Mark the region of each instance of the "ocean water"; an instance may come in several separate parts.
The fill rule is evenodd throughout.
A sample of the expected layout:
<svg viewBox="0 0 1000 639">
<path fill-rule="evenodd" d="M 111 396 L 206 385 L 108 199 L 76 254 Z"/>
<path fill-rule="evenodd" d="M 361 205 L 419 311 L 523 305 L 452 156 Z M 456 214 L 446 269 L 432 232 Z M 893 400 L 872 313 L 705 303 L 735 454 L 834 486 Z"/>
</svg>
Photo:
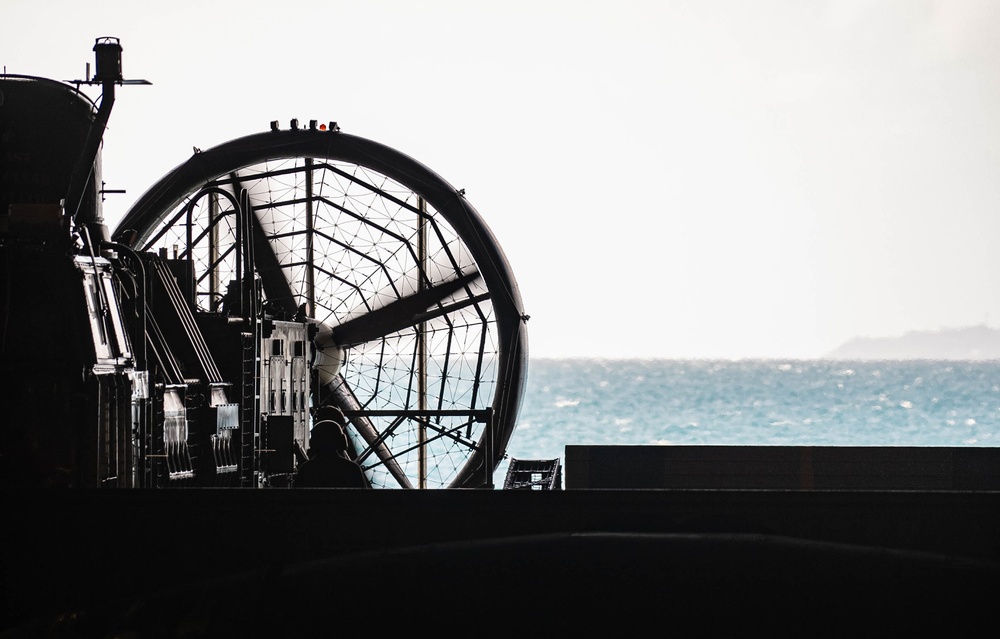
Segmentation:
<svg viewBox="0 0 1000 639">
<path fill-rule="evenodd" d="M 534 359 L 529 362 L 528 380 L 518 424 L 507 449 L 507 457 L 495 475 L 495 484 L 501 488 L 510 459 L 564 459 L 566 445 L 792 445 L 857 446 L 1000 446 L 1000 361 L 876 361 L 806 360 L 714 361 L 559 359 Z"/>
</svg>

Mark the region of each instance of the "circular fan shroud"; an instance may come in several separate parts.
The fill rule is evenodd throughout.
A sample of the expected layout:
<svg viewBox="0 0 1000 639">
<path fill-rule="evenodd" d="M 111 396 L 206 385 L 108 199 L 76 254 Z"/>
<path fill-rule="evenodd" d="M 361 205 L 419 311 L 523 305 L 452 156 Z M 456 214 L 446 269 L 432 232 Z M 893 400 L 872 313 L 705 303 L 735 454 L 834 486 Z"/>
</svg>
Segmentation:
<svg viewBox="0 0 1000 639">
<path fill-rule="evenodd" d="M 347 348 L 341 378 L 364 411 L 386 411 L 424 408 L 452 411 L 493 410 L 492 453 L 487 460 L 486 425 L 455 416 L 430 419 L 430 427 L 417 439 L 417 421 L 370 418 L 392 457 L 415 486 L 420 472 L 427 487 L 480 487 L 500 463 L 516 424 L 526 376 L 527 343 L 522 302 L 512 271 L 494 236 L 463 194 L 425 166 L 398 151 L 366 139 L 338 132 L 291 130 L 250 135 L 198 153 L 165 176 L 136 202 L 115 229 L 116 242 L 131 236 L 138 250 L 186 250 L 187 238 L 206 233 L 196 220 L 207 219 L 208 198 L 200 197 L 192 206 L 192 230 L 188 236 L 186 213 L 189 203 L 206 187 L 248 192 L 256 233 L 254 251 L 267 302 L 289 311 L 308 301 L 307 290 L 314 290 L 315 320 L 333 327 L 426 289 L 477 272 L 481 277 L 429 308 L 434 316 L 423 323 L 426 387 L 414 381 L 417 324 Z M 392 476 L 369 448 L 364 465 L 374 485 L 390 487 L 408 484 Z M 226 271 L 227 257 L 214 254 L 210 260 L 221 273 Z M 417 248 L 418 220 L 423 219 L 423 250 Z M 225 199 L 217 199 L 215 215 L 225 217 Z M 214 297 L 199 297 L 199 304 L 214 308 Z M 363 446 L 363 438 L 351 428 L 352 439 Z M 422 455 L 424 471 L 415 467 Z M 232 235 L 221 223 L 222 236 Z"/>
</svg>

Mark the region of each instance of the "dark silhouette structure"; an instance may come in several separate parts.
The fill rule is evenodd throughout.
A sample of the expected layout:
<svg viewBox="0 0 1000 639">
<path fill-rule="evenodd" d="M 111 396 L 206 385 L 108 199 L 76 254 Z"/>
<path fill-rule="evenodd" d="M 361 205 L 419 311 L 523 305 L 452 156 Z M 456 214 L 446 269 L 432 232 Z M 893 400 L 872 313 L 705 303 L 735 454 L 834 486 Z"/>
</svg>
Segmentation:
<svg viewBox="0 0 1000 639">
<path fill-rule="evenodd" d="M 114 230 L 105 225 L 102 206 L 107 193 L 101 161 L 102 141 L 119 86 L 150 83 L 122 78 L 121 45 L 116 37 L 95 40 L 96 73 L 68 82 L 4 73 L 0 75 L 0 380 L 7 403 L 0 452 L 0 481 L 8 488 L 283 488 L 292 484 L 313 424 L 311 407 L 335 406 L 352 418 L 346 430 L 373 488 L 476 488 L 491 485 L 515 426 L 526 377 L 526 317 L 512 272 L 495 237 L 461 191 L 415 160 L 384 145 L 341 132 L 336 122 L 278 127 L 195 153 L 141 195 Z M 86 94 L 100 90 L 99 103 Z"/>
</svg>

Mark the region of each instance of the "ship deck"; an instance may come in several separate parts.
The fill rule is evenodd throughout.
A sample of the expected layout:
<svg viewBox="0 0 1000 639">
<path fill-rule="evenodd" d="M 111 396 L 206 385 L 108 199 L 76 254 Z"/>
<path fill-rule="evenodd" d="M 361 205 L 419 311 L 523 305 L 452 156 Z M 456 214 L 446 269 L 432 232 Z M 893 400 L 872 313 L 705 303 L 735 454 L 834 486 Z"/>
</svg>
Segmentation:
<svg viewBox="0 0 1000 639">
<path fill-rule="evenodd" d="M 775 606 L 789 628 L 839 612 L 824 623 L 844 624 L 875 614 L 893 629 L 940 626 L 951 631 L 986 618 L 1000 595 L 1000 491 L 895 491 L 688 489 L 361 491 L 330 489 L 270 490 L 204 490 L 6 493 L 8 541 L 4 553 L 6 627 L 71 609 L 119 632 L 149 623 L 219 625 L 230 630 L 252 622 L 254 628 L 305 630 L 329 622 L 332 608 L 400 626 L 413 616 L 445 623 L 508 622 L 585 630 L 595 611 L 626 614 L 629 624 L 668 615 L 674 624 L 735 622 L 776 624 Z"/>
<path fill-rule="evenodd" d="M 469 625 L 486 635 L 511 634 L 521 629 L 590 632 L 596 627 L 638 632 L 653 623 L 695 630 L 763 630 L 770 635 L 937 631 L 972 636 L 993 625 L 1000 585 L 1000 449 L 768 447 L 566 447 L 566 490 L 171 489 L 154 491 L 5 491 L 4 636 L 51 636 L 53 626 L 64 636 L 293 636 L 321 630 L 342 616 L 393 630 Z"/>
</svg>

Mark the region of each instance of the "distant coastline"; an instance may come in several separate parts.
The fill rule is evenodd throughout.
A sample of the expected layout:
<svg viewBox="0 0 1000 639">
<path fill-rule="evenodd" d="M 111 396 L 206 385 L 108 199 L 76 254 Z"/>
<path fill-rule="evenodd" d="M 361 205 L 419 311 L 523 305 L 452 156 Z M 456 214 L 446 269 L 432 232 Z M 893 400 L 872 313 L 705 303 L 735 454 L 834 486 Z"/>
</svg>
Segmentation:
<svg viewBox="0 0 1000 639">
<path fill-rule="evenodd" d="M 899 360 L 922 359 L 951 360 L 993 360 L 1000 359 L 1000 329 L 993 329 L 983 325 L 954 329 L 943 329 L 936 331 L 912 331 L 898 337 L 884 337 L 880 338 L 860 337 L 852 339 L 830 352 L 827 357 L 831 359 L 862 360 Z"/>
</svg>

